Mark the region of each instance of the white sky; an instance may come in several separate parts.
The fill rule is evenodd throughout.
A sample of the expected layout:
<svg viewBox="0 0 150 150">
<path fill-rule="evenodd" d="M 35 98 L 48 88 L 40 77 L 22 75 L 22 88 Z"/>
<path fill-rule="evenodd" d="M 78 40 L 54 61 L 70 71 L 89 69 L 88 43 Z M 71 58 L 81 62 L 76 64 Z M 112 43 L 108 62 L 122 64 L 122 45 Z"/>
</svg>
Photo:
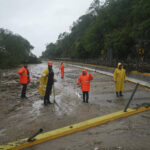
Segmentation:
<svg viewBox="0 0 150 150">
<path fill-rule="evenodd" d="M 80 16 L 85 14 L 85 13 L 89 7 L 93 0 L 0 0 L 0 28 L 3 28 L 8 29 L 15 33 L 19 34 L 25 38 L 34 46 L 34 50 L 32 52 L 38 56 L 42 55 L 41 54 L 45 49 L 46 44 L 52 42 L 56 42 L 58 35 L 66 31 L 69 32 L 69 28 L 72 24 L 74 20 L 75 22 Z"/>
</svg>

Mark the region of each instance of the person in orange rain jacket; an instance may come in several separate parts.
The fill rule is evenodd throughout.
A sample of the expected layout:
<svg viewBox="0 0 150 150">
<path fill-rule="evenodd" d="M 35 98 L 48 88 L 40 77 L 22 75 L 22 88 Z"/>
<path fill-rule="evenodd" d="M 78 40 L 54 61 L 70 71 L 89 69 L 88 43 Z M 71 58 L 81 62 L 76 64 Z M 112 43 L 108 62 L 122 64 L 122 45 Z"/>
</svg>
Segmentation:
<svg viewBox="0 0 150 150">
<path fill-rule="evenodd" d="M 83 102 L 89 103 L 88 102 L 89 97 L 90 85 L 90 81 L 93 80 L 93 77 L 90 73 L 89 75 L 85 69 L 82 71 L 82 75 L 78 78 L 77 84 L 81 86 L 81 89 L 83 93 Z"/>
<path fill-rule="evenodd" d="M 28 68 L 27 64 L 24 64 L 24 67 L 21 68 L 18 72 L 18 73 L 20 76 L 20 84 L 23 86 L 21 94 L 21 98 L 24 98 L 22 99 L 27 98 L 26 95 L 27 84 L 30 83 L 31 79 L 30 78 L 30 72 Z"/>
<path fill-rule="evenodd" d="M 64 77 L 64 64 L 65 63 L 61 62 L 61 68 L 60 66 L 61 75 L 62 80 Z"/>
</svg>

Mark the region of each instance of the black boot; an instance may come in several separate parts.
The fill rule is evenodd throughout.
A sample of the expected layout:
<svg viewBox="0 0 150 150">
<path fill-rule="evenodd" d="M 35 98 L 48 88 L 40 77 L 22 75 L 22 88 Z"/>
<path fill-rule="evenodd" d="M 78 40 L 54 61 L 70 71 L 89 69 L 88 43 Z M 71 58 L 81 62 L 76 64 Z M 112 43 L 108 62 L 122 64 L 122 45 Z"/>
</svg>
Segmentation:
<svg viewBox="0 0 150 150">
<path fill-rule="evenodd" d="M 117 93 L 116 91 L 116 96 L 119 97 L 118 91 Z"/>
<path fill-rule="evenodd" d="M 88 103 L 88 94 L 86 98 L 86 103 Z"/>
<path fill-rule="evenodd" d="M 46 106 L 47 105 L 47 101 L 44 97 L 44 105 Z"/>
<path fill-rule="evenodd" d="M 85 104 L 85 92 L 83 92 L 83 101 Z"/>
<path fill-rule="evenodd" d="M 29 98 L 25 96 L 21 96 L 21 99 L 27 99 Z"/>
<path fill-rule="evenodd" d="M 47 101 L 47 104 L 53 104 L 49 101 Z"/>
<path fill-rule="evenodd" d="M 122 92 L 120 91 L 119 95 L 120 93 L 120 96 L 123 96 Z"/>
</svg>

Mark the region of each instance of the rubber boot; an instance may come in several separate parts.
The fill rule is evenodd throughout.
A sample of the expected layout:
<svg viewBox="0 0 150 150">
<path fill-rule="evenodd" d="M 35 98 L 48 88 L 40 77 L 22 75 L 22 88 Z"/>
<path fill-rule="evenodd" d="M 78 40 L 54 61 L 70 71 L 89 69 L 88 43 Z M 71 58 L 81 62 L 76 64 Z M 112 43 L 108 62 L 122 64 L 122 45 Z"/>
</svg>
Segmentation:
<svg viewBox="0 0 150 150">
<path fill-rule="evenodd" d="M 88 97 L 86 97 L 86 103 L 88 103 Z"/>
<path fill-rule="evenodd" d="M 119 97 L 119 93 L 117 92 L 116 91 L 116 96 Z"/>
<path fill-rule="evenodd" d="M 47 101 L 44 97 L 44 105 L 46 106 L 47 105 Z"/>
<path fill-rule="evenodd" d="M 85 100 L 85 95 L 83 93 L 83 103 L 87 102 Z"/>
<path fill-rule="evenodd" d="M 48 103 L 44 102 L 44 105 L 47 106 L 47 104 Z"/>
<path fill-rule="evenodd" d="M 52 104 L 48 99 L 47 104 Z"/>
<path fill-rule="evenodd" d="M 120 91 L 119 95 L 120 93 L 120 96 L 123 96 L 122 92 Z"/>
</svg>

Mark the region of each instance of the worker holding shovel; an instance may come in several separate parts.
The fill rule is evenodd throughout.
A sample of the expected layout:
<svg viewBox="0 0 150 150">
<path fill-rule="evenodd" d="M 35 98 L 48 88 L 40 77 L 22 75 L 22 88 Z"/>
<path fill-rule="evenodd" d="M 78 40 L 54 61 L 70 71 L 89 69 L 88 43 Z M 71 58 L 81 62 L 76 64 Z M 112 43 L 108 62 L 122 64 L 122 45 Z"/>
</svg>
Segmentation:
<svg viewBox="0 0 150 150">
<path fill-rule="evenodd" d="M 52 92 L 52 88 L 54 83 L 54 73 L 52 67 L 52 63 L 53 65 L 52 61 L 49 61 L 48 64 L 48 68 L 43 72 L 40 82 L 39 88 L 38 90 L 41 95 L 44 96 L 44 105 L 51 104 L 50 100 L 50 96 Z"/>
<path fill-rule="evenodd" d="M 93 80 L 93 77 L 90 73 L 89 75 L 85 69 L 82 71 L 82 75 L 78 78 L 77 84 L 81 86 L 81 89 L 83 93 L 83 102 L 89 103 L 88 102 L 89 97 L 90 85 L 90 81 Z"/>
</svg>

